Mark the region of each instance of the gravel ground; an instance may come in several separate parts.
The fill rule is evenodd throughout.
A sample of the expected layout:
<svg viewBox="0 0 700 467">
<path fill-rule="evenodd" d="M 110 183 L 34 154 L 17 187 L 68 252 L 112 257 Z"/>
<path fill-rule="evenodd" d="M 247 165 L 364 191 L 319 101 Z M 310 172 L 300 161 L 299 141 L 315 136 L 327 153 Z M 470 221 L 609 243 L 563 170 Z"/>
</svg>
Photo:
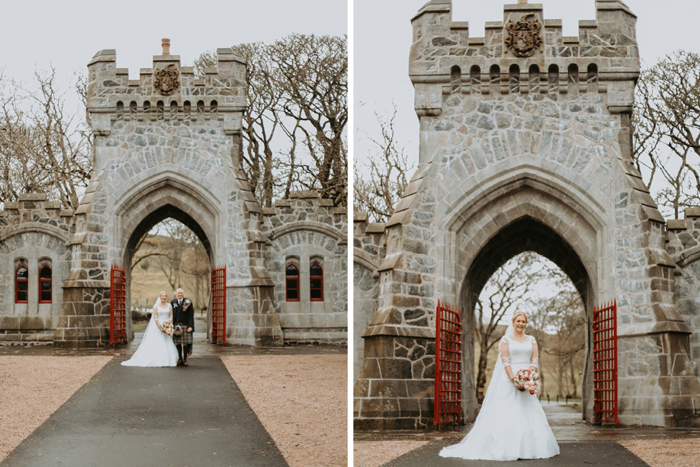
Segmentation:
<svg viewBox="0 0 700 467">
<path fill-rule="evenodd" d="M 700 463 L 700 439 L 667 439 L 651 440 L 647 439 L 645 440 L 631 440 L 619 441 L 619 444 L 635 454 L 651 467 L 697 467 Z"/>
<path fill-rule="evenodd" d="M 387 463 L 394 459 L 398 458 L 404 454 L 428 444 L 428 441 L 355 441 L 353 450 L 355 467 L 378 467 Z"/>
<path fill-rule="evenodd" d="M 348 459 L 347 406 L 347 355 L 326 355 L 224 356 L 222 360 L 252 408 L 277 445 L 291 467 L 305 467 L 313 465 L 334 466 L 347 466 Z"/>
<path fill-rule="evenodd" d="M 0 356 L 0 462 L 31 433 L 44 422 L 113 357 L 58 357 L 36 356 Z"/>
</svg>

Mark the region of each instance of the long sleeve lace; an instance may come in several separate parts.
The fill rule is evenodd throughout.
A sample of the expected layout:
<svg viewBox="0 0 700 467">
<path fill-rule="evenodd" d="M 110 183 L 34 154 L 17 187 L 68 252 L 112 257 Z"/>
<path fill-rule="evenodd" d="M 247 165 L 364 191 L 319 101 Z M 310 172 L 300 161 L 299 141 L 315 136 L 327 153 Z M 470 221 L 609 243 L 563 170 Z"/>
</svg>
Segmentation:
<svg viewBox="0 0 700 467">
<path fill-rule="evenodd" d="M 538 368 L 538 347 L 536 341 L 534 337 L 531 337 L 532 343 L 531 365 L 535 367 L 536 368 Z"/>
<path fill-rule="evenodd" d="M 509 346 L 508 341 L 505 336 L 501 338 L 499 345 L 499 350 L 504 368 L 510 366 L 511 366 L 511 360 L 509 350 Z"/>
</svg>

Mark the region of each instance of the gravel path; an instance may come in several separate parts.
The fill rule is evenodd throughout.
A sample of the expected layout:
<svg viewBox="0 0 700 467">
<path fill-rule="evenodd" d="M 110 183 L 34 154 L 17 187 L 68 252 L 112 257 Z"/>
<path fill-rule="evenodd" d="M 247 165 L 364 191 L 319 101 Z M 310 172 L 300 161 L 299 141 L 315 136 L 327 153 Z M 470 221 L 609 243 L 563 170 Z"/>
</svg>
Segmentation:
<svg viewBox="0 0 700 467">
<path fill-rule="evenodd" d="M 252 408 L 277 445 L 291 467 L 305 467 L 313 465 L 334 466 L 347 466 L 348 435 L 347 430 L 347 355 L 325 355 L 225 356 L 222 360 Z"/>
<path fill-rule="evenodd" d="M 632 452 L 651 467 L 697 467 L 700 463 L 700 439 L 664 439 L 652 440 L 646 439 L 644 440 L 631 440 L 619 441 L 619 444 Z"/>
<path fill-rule="evenodd" d="M 44 422 L 113 357 L 58 357 L 36 356 L 0 356 L 0 462 L 29 435 Z"/>
<path fill-rule="evenodd" d="M 428 441 L 355 441 L 353 450 L 355 467 L 378 467 L 411 451 L 428 444 Z"/>
</svg>

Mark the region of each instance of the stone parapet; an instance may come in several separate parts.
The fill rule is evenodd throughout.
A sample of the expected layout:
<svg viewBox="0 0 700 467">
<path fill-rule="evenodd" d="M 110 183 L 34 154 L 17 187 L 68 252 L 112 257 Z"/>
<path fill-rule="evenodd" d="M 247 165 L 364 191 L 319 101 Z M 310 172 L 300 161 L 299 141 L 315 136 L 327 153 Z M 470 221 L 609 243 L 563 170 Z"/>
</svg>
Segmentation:
<svg viewBox="0 0 700 467">
<path fill-rule="evenodd" d="M 478 94 L 489 100 L 507 94 L 531 94 L 600 92 L 608 93 L 608 106 L 611 112 L 632 112 L 634 82 L 639 76 L 639 56 L 635 33 L 636 16 L 619 0 L 596 1 L 596 20 L 584 20 L 579 22 L 579 35 L 575 37 L 562 37 L 562 21 L 544 18 L 543 6 L 539 4 L 505 5 L 503 22 L 487 22 L 483 38 L 470 37 L 468 22 L 451 22 L 451 1 L 434 0 L 425 5 L 413 19 L 413 43 L 411 47 L 409 73 L 416 89 L 415 107 L 419 115 L 439 115 L 442 111 L 441 96 L 456 91 L 463 94 Z M 535 32 L 530 48 L 524 47 L 509 31 L 521 28 L 528 25 Z"/>
<path fill-rule="evenodd" d="M 313 190 L 291 192 L 289 199 L 278 199 L 273 203 L 273 207 L 265 208 L 261 210 L 263 216 L 260 228 L 262 233 L 268 235 L 280 235 L 282 227 L 292 225 L 296 223 L 304 223 L 311 228 L 316 224 L 319 228 L 323 228 L 320 224 L 336 229 L 347 237 L 347 211 L 337 209 L 332 200 L 320 198 L 318 192 Z"/>
</svg>

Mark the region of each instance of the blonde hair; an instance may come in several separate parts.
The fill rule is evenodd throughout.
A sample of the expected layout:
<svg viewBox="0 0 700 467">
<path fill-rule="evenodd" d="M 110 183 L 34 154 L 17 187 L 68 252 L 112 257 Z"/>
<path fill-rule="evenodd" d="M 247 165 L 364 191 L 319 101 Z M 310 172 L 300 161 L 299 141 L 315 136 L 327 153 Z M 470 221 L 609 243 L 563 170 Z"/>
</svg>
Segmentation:
<svg viewBox="0 0 700 467">
<path fill-rule="evenodd" d="M 526 321 L 530 321 L 526 312 L 521 310 L 518 310 L 514 312 L 512 316 L 511 321 L 514 322 L 518 315 L 522 315 L 525 317 Z"/>
</svg>

